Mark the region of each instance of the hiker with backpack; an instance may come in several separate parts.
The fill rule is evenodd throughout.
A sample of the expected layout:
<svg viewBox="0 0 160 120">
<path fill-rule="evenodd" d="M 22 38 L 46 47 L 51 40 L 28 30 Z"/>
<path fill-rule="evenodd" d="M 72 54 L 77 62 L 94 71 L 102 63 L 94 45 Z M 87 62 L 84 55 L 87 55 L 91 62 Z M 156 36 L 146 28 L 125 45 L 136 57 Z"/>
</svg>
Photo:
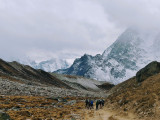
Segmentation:
<svg viewBox="0 0 160 120">
<path fill-rule="evenodd" d="M 99 100 L 97 100 L 96 103 L 96 110 L 98 110 L 99 102 Z"/>
<path fill-rule="evenodd" d="M 91 100 L 90 105 L 90 109 L 93 109 L 93 100 Z"/>
<path fill-rule="evenodd" d="M 104 100 L 102 98 L 102 108 L 104 105 Z"/>
<path fill-rule="evenodd" d="M 89 108 L 89 100 L 87 99 L 85 100 L 86 106 L 84 107 Z"/>
<path fill-rule="evenodd" d="M 93 100 L 90 99 L 89 102 L 89 109 L 93 109 Z"/>
</svg>

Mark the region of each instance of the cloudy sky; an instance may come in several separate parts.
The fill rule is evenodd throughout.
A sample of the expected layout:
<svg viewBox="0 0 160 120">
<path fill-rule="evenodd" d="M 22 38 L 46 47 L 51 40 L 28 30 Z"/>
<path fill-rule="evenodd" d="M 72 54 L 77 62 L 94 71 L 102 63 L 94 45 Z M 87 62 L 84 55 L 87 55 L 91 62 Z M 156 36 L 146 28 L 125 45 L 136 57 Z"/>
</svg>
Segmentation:
<svg viewBox="0 0 160 120">
<path fill-rule="evenodd" d="M 94 55 L 98 53 L 102 53 L 108 46 L 112 44 L 121 33 L 127 28 L 131 26 L 136 26 L 141 29 L 150 30 L 148 31 L 156 30 L 160 28 L 160 4 L 159 0 L 0 0 L 0 58 L 7 60 L 18 59 L 22 59 L 27 56 L 33 59 L 38 60 L 42 60 L 49 59 L 53 57 L 65 59 L 73 59 L 82 55 L 86 53 L 89 54 Z"/>
</svg>

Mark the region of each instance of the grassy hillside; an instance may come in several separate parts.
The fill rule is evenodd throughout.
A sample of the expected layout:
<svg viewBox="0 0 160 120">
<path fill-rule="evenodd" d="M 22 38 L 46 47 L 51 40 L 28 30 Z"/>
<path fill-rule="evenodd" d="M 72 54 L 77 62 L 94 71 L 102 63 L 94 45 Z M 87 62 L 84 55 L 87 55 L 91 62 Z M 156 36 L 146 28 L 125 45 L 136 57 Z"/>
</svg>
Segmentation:
<svg viewBox="0 0 160 120">
<path fill-rule="evenodd" d="M 136 80 L 137 76 L 130 79 L 112 88 L 109 93 L 110 93 L 110 95 L 106 101 L 108 107 L 109 107 L 115 110 L 120 110 L 127 114 L 127 113 L 132 112 L 141 118 L 141 117 L 144 118 L 149 119 L 147 120 L 154 118 L 154 120 L 159 120 L 160 116 L 160 108 L 159 110 L 160 104 L 160 70 L 158 73 L 157 71 L 159 68 L 159 66 L 156 66 L 152 67 L 154 63 L 152 63 L 147 66 L 138 72 L 138 73 L 142 73 L 137 75 L 144 76 L 141 78 L 146 78 L 142 80 L 144 81 L 137 79 Z M 149 74 L 148 76 L 148 72 L 149 70 Z M 141 72 L 144 71 L 146 72 Z"/>
</svg>

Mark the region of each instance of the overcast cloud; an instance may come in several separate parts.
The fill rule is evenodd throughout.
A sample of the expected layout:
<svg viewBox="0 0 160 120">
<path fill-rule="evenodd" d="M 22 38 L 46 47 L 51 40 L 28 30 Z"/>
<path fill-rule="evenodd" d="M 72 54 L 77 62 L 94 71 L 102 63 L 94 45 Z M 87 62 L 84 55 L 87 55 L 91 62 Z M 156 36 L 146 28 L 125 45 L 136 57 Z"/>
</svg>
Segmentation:
<svg viewBox="0 0 160 120">
<path fill-rule="evenodd" d="M 94 55 L 98 53 L 102 53 L 108 46 L 112 44 L 121 33 L 128 27 L 133 26 L 150 31 L 159 29 L 160 27 L 159 20 L 160 22 L 160 2 L 157 0 L 91 0 L 0 0 L 0 58 L 8 60 L 15 58 L 21 59 L 27 56 L 31 57 L 32 59 L 39 60 L 55 57 L 66 59 L 73 59 L 79 57 L 85 53 L 89 54 Z"/>
</svg>

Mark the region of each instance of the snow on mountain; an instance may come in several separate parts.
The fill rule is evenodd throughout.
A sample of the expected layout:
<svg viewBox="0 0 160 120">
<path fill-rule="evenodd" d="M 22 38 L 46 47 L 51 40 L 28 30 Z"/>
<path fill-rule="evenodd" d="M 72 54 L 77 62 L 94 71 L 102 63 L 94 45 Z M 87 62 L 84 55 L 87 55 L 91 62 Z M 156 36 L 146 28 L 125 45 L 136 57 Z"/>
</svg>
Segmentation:
<svg viewBox="0 0 160 120">
<path fill-rule="evenodd" d="M 102 55 L 99 54 L 95 56 L 88 55 L 86 54 L 80 58 L 76 59 L 73 64 L 70 68 L 56 71 L 56 72 L 65 74 L 76 75 L 82 76 L 95 79 L 102 81 L 107 81 L 112 83 L 117 84 L 135 75 L 135 74 L 138 70 L 146 65 L 153 60 L 156 60 L 160 58 L 160 54 L 157 54 L 160 52 L 154 52 L 159 50 L 159 48 L 160 40 L 158 36 L 153 36 L 147 33 L 142 33 L 135 29 L 131 28 L 129 28 L 123 33 L 122 33 L 114 43 L 104 51 Z"/>
<path fill-rule="evenodd" d="M 18 60 L 19 62 L 26 65 L 30 65 L 32 67 L 36 69 L 41 69 L 48 72 L 52 72 L 57 70 L 60 69 L 65 69 L 69 67 L 70 65 L 66 60 L 55 58 L 53 58 L 51 59 L 39 62 L 37 62 L 33 60 L 30 59 Z"/>
<path fill-rule="evenodd" d="M 69 63 L 65 60 L 59 59 L 51 59 L 49 60 L 40 62 L 37 66 L 38 69 L 42 69 L 48 72 L 52 72 L 59 69 L 65 69 L 69 67 Z"/>
</svg>

